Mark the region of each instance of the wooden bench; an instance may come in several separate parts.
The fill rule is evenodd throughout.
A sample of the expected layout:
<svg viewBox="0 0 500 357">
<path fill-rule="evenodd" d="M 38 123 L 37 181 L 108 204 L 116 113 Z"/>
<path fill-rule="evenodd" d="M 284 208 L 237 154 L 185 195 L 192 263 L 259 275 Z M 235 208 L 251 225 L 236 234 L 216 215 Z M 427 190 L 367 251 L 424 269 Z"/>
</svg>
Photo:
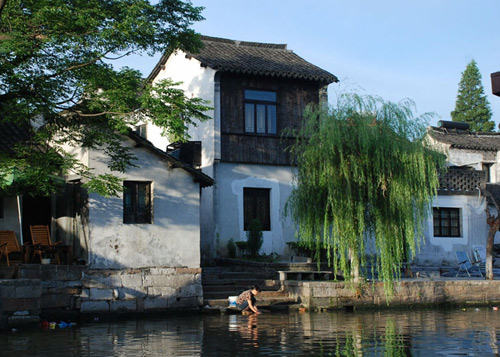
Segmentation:
<svg viewBox="0 0 500 357">
<path fill-rule="evenodd" d="M 329 271 L 278 271 L 280 281 L 290 280 L 307 281 L 322 281 L 333 280 L 333 272 Z"/>
</svg>

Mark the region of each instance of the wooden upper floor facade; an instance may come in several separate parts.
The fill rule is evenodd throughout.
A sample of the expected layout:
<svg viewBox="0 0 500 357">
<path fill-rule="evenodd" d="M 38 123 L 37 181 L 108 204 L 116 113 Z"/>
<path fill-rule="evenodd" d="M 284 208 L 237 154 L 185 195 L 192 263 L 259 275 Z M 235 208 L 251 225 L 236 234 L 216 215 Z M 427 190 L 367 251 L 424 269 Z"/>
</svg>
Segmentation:
<svg viewBox="0 0 500 357">
<path fill-rule="evenodd" d="M 293 142 L 294 138 L 290 136 L 287 129 L 299 129 L 304 111 L 309 104 L 318 105 L 320 101 L 321 84 L 317 82 L 285 78 L 277 78 L 226 73 L 220 75 L 221 111 L 221 161 L 261 164 L 290 165 L 291 161 L 287 149 Z"/>
<path fill-rule="evenodd" d="M 173 80 L 181 80 L 188 93 L 196 87 L 199 93 L 204 93 L 202 86 L 217 87 L 213 91 L 213 98 L 207 97 L 214 106 L 214 127 L 213 134 L 220 145 L 218 152 L 214 157 L 226 162 L 279 165 L 290 165 L 291 161 L 287 149 L 293 142 L 294 138 L 289 135 L 287 129 L 298 129 L 303 119 L 303 113 L 308 105 L 317 105 L 327 100 L 326 89 L 327 85 L 338 80 L 334 75 L 306 61 L 287 48 L 286 44 L 275 44 L 247 42 L 201 36 L 203 47 L 198 53 L 166 54 L 150 75 L 150 79 L 160 78 L 162 70 L 170 66 L 163 76 L 169 74 L 175 76 L 184 71 L 184 77 L 178 76 Z M 210 145 L 209 130 L 198 134 L 204 150 Z"/>
</svg>

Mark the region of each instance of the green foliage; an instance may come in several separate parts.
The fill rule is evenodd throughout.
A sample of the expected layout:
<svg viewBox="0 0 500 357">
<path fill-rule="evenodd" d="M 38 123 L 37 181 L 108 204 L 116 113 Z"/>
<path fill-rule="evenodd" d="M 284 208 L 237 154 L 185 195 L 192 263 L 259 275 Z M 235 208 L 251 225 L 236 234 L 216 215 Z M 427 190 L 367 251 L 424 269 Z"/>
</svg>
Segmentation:
<svg viewBox="0 0 500 357">
<path fill-rule="evenodd" d="M 407 100 L 397 104 L 384 101 L 377 97 L 363 97 L 352 94 L 344 94 L 339 97 L 336 105 L 330 111 L 307 109 L 303 126 L 296 134 L 297 140 L 290 150 L 298 164 L 294 187 L 284 210 L 298 224 L 298 237 L 309 247 L 315 247 L 318 257 L 321 248 L 326 248 L 328 261 L 333 265 L 335 273 L 342 271 L 346 279 L 355 278 L 361 267 L 367 267 L 366 254 L 367 245 L 376 251 L 378 258 L 375 263 L 381 280 L 389 283 L 400 274 L 400 267 L 405 258 L 405 244 L 410 248 L 411 254 L 415 252 L 418 240 L 422 234 L 422 224 L 428 217 L 431 198 L 437 194 L 438 180 L 438 168 L 444 166 L 444 156 L 427 148 L 423 143 L 426 131 L 425 120 L 430 114 L 415 118 L 413 114 L 413 103 Z M 388 295 L 392 290 L 392 284 L 386 284 Z"/>
<path fill-rule="evenodd" d="M 116 70 L 109 64 L 112 60 L 131 54 L 151 54 L 178 49 L 195 52 L 201 44 L 199 36 L 190 29 L 191 24 L 202 19 L 201 8 L 180 0 L 160 0 L 153 3 L 145 0 L 74 0 L 65 2 L 53 0 L 7 0 L 4 7 L 0 8 L 0 128 L 6 124 L 22 127 L 30 126 L 34 120 L 42 124 L 29 141 L 21 143 L 0 162 L 0 172 L 11 172 L 14 167 L 19 174 L 18 184 L 10 188 L 15 191 L 32 194 L 31 188 L 36 187 L 37 194 L 47 195 L 57 189 L 58 182 L 52 176 L 69 173 L 84 176 L 88 188 L 107 195 L 117 193 L 115 182 L 107 175 L 97 175 L 65 152 L 72 147 L 104 151 L 109 160 L 108 165 L 110 172 L 123 172 L 133 164 L 134 157 L 130 149 L 123 147 L 124 138 L 130 127 L 140 121 L 152 121 L 175 140 L 188 140 L 187 127 L 209 118 L 203 113 L 210 108 L 200 99 L 186 97 L 182 91 L 173 87 L 179 84 L 166 80 L 154 85 L 142 78 L 141 72 L 128 68 Z"/>
<path fill-rule="evenodd" d="M 232 238 L 228 241 L 227 245 L 228 257 L 231 258 L 235 258 L 236 256 L 236 246 L 234 241 Z"/>
<path fill-rule="evenodd" d="M 256 258 L 258 255 L 263 243 L 262 225 L 259 219 L 255 218 L 250 223 L 248 227 L 247 236 L 247 248 L 251 258 Z"/>
<path fill-rule="evenodd" d="M 237 247 L 240 251 L 242 255 L 246 255 L 247 254 L 248 246 L 246 241 L 240 241 L 236 242 L 236 244 Z"/>
<path fill-rule="evenodd" d="M 452 121 L 457 121 L 470 123 L 471 131 L 489 132 L 493 131 L 495 123 L 491 120 L 492 114 L 489 103 L 485 94 L 483 86 L 481 82 L 482 78 L 475 60 L 472 60 L 467 66 L 461 77 L 455 106 L 455 110 L 451 112 Z"/>
</svg>

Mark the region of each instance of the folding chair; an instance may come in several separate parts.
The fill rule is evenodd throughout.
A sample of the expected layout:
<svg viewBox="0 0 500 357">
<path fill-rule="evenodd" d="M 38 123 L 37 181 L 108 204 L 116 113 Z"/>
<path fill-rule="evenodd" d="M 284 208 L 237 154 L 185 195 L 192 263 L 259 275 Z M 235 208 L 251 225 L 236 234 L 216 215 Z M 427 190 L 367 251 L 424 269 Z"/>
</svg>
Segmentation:
<svg viewBox="0 0 500 357">
<path fill-rule="evenodd" d="M 13 253 L 17 253 L 21 257 L 21 250 L 14 231 L 6 230 L 0 230 L 0 260 L 5 256 L 6 258 L 7 266 L 10 266 L 11 259 L 9 259 L 9 255 Z"/>
<path fill-rule="evenodd" d="M 42 255 L 49 255 L 55 257 L 57 264 L 60 264 L 59 254 L 61 250 L 60 242 L 52 243 L 50 236 L 49 227 L 44 225 L 30 225 L 30 228 L 33 246 L 33 254 L 30 260 L 33 262 L 35 256 L 38 255 L 41 262 Z"/>
<path fill-rule="evenodd" d="M 467 253 L 463 251 L 458 251 L 457 250 L 456 255 L 458 262 L 458 266 L 459 268 L 456 276 L 458 277 L 458 276 L 463 269 L 467 273 L 470 278 L 471 276 L 469 270 L 473 268 L 474 266 L 471 262 L 469 258 Z M 479 267 L 480 266 L 477 266 L 480 276 L 483 277 L 483 276 Z"/>
</svg>

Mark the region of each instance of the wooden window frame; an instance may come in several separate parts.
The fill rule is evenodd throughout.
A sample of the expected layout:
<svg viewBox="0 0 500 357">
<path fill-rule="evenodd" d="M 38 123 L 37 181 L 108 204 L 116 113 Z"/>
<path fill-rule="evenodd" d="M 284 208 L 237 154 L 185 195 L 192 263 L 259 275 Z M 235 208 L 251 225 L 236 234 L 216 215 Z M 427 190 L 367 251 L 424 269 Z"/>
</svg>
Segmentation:
<svg viewBox="0 0 500 357">
<path fill-rule="evenodd" d="M 123 184 L 124 189 L 123 196 L 123 224 L 152 224 L 152 181 L 124 181 Z M 140 200 L 139 193 L 141 188 L 145 188 L 144 212 L 140 212 Z M 128 198 L 130 198 L 130 202 L 128 202 Z"/>
<path fill-rule="evenodd" d="M 277 95 L 277 91 L 273 90 L 266 90 L 246 88 L 243 92 L 243 99 L 244 97 L 243 107 L 244 133 L 256 135 L 269 136 L 277 136 L 279 131 L 278 124 L 278 114 Z M 271 101 L 266 100 L 248 99 L 246 97 L 246 91 L 266 92 L 270 92 L 275 94 L 277 100 Z M 264 105 L 265 109 L 265 132 L 257 132 L 257 105 Z M 247 131 L 246 122 L 246 108 L 247 104 L 253 105 L 253 131 Z M 268 108 L 273 106 L 275 109 L 275 121 L 276 133 L 270 133 L 268 113 L 269 114 Z"/>
<path fill-rule="evenodd" d="M 271 189 L 269 188 L 243 187 L 243 208 L 244 230 L 247 231 L 249 224 L 254 218 L 258 218 L 261 222 L 262 226 L 262 231 L 271 231 L 271 223 L 270 200 Z M 259 206 L 263 206 L 264 210 L 258 210 Z"/>
<path fill-rule="evenodd" d="M 494 163 L 483 162 L 482 165 L 482 170 L 485 171 L 486 175 L 486 181 L 487 183 L 491 183 L 491 169 Z"/>
<path fill-rule="evenodd" d="M 459 238 L 462 237 L 462 225 L 461 212 L 460 208 L 446 207 L 438 208 L 433 206 L 433 236 L 436 237 Z M 455 234 L 452 234 L 452 228 L 455 227 L 459 231 Z M 456 226 L 453 225 L 456 223 Z"/>
</svg>

